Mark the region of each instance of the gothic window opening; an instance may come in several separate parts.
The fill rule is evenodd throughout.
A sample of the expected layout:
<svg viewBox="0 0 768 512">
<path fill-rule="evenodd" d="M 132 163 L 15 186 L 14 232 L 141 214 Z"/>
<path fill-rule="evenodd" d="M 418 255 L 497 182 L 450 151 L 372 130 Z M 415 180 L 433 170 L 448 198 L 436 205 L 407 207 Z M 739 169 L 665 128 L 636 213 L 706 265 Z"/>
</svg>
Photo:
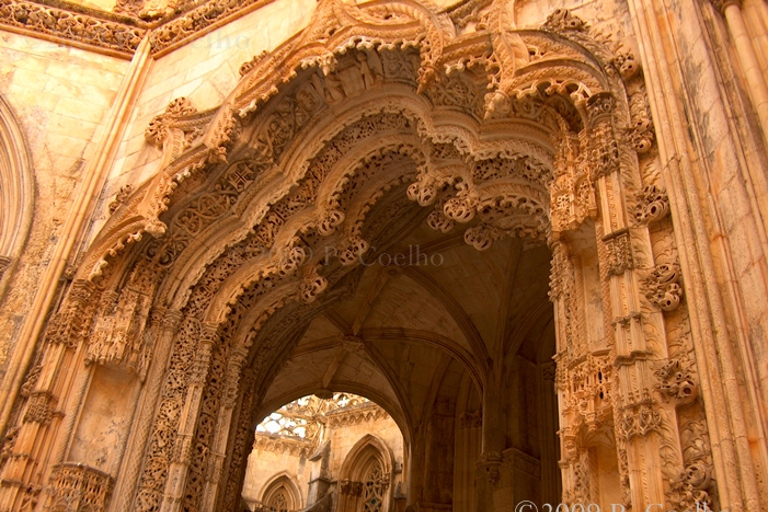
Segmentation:
<svg viewBox="0 0 768 512">
<path fill-rule="evenodd" d="M 270 502 L 267 506 L 267 510 L 270 512 L 289 512 L 288 499 L 286 495 L 286 490 L 283 488 L 274 494 Z"/>
<path fill-rule="evenodd" d="M 369 463 L 363 482 L 363 505 L 362 512 L 381 512 L 382 508 L 384 495 L 385 481 L 380 461 L 374 458 Z"/>
</svg>

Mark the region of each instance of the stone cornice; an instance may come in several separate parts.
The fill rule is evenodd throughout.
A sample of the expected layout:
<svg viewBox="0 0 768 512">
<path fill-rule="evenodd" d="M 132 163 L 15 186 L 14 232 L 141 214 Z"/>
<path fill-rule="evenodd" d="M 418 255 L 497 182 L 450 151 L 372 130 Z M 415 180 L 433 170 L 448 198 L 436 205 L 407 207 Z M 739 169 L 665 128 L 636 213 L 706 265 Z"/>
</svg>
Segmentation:
<svg viewBox="0 0 768 512">
<path fill-rule="evenodd" d="M 101 11 L 62 1 L 50 0 L 37 1 L 15 0 L 0 0 L 0 28 L 49 41 L 126 59 L 131 58 L 141 40 L 149 33 L 152 56 L 159 57 L 195 40 L 230 22 L 272 2 L 274 0 L 242 0 L 231 2 L 219 0 L 210 0 L 156 21 L 147 22 L 127 14 L 117 14 Z"/>
</svg>

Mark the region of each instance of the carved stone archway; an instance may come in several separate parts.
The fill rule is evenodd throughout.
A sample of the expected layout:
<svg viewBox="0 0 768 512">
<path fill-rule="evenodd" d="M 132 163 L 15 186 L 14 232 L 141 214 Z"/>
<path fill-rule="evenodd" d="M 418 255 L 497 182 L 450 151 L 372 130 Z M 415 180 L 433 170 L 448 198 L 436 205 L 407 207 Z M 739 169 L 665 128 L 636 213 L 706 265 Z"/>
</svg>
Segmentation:
<svg viewBox="0 0 768 512">
<path fill-rule="evenodd" d="M 114 213 L 91 248 L 46 335 L 43 378 L 32 381 L 2 478 L 11 483 L 0 491 L 0 506 L 17 511 L 32 485 L 51 485 L 50 504 L 79 489 L 56 484 L 72 458 L 86 459 L 76 469 L 80 481 L 100 481 L 90 503 L 103 503 L 114 486 L 109 510 L 234 510 L 238 502 L 254 409 L 302 327 L 343 292 L 343 284 L 375 247 L 387 247 L 387 236 L 424 217 L 432 229 L 446 232 L 466 224 L 462 238 L 480 252 L 509 235 L 551 247 L 550 295 L 555 311 L 556 354 L 564 502 L 627 505 L 640 511 L 657 502 L 685 508 L 694 500 L 716 502 L 707 429 L 697 397 L 696 376 L 665 196 L 653 166 L 653 136 L 637 66 L 630 55 L 615 55 L 591 37 L 583 20 L 557 10 L 540 30 L 514 30 L 504 2 L 492 3 L 471 30 L 413 0 L 353 6 L 330 0 L 321 3 L 309 28 L 274 51 L 243 64 L 241 82 L 218 110 L 198 113 L 186 99 L 175 100 L 149 127 L 146 138 L 163 149 L 162 165 L 155 177 L 115 203 Z M 470 345 L 467 367 L 482 390 L 482 468 L 493 496 L 505 464 L 527 463 L 504 447 L 503 437 L 494 428 L 503 412 L 497 387 L 505 374 L 482 340 Z M 103 400 L 98 382 L 109 382 L 123 399 L 114 410 L 119 439 L 103 438 L 88 453 L 74 441 L 81 423 Z"/>
</svg>

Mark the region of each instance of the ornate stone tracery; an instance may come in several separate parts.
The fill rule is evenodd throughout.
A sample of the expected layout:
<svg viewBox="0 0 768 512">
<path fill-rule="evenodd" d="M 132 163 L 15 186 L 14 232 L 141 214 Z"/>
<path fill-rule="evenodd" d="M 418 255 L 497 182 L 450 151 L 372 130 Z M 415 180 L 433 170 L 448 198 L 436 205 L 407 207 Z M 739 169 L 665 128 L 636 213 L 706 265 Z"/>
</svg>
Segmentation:
<svg viewBox="0 0 768 512">
<path fill-rule="evenodd" d="M 661 220 L 669 210 L 665 194 L 653 185 L 641 186 L 637 159 L 653 156 L 653 128 L 626 93 L 639 74 L 631 54 L 608 61 L 596 41 L 588 43 L 588 24 L 563 9 L 555 12 L 540 31 L 513 30 L 503 2 L 493 2 L 475 32 L 459 41 L 451 18 L 412 1 L 356 6 L 330 0 L 321 4 L 310 28 L 270 54 L 258 56 L 241 67 L 242 81 L 216 112 L 199 113 L 183 97 L 173 101 L 146 129 L 147 142 L 162 148 L 161 168 L 147 184 L 122 192 L 45 337 L 49 346 L 84 347 L 83 363 L 146 377 L 158 325 L 150 319 L 155 305 L 171 306 L 182 314 L 162 379 L 156 413 L 149 417 L 147 448 L 134 484 L 133 511 L 233 508 L 245 456 L 248 421 L 238 409 L 252 407 L 274 373 L 287 324 L 308 321 L 346 277 L 378 253 L 388 227 L 426 218 L 429 227 L 444 233 L 462 230 L 464 242 L 482 251 L 504 237 L 518 237 L 533 245 L 547 243 L 553 252 L 550 296 L 556 310 L 558 347 L 556 384 L 562 407 L 560 433 L 566 502 L 603 501 L 595 482 L 596 449 L 612 450 L 626 495 L 629 469 L 640 465 L 627 451 L 665 434 L 668 425 L 656 399 L 633 387 L 651 349 L 645 345 L 636 272 L 648 271 L 646 300 L 667 313 L 680 307 L 679 268 L 668 265 L 647 266 L 647 224 Z M 681 505 L 709 497 L 710 475 L 697 457 L 689 457 L 668 491 L 670 501 Z M 657 371 L 659 394 L 687 406 L 697 397 L 689 369 L 672 360 Z M 341 483 L 341 494 L 361 497 L 376 511 L 389 480 L 378 460 L 364 478 Z M 32 383 L 23 423 L 50 424 L 57 397 Z M 489 448 L 478 465 L 493 488 L 502 480 L 503 451 Z M 67 485 L 58 473 L 52 485 L 64 496 Z M 160 30 L 160 47 L 171 47 L 174 38 Z M 590 267 L 598 268 L 591 289 L 584 284 Z M 108 493 L 91 499 L 102 510 Z M 81 478 L 95 478 L 88 467 Z"/>
</svg>

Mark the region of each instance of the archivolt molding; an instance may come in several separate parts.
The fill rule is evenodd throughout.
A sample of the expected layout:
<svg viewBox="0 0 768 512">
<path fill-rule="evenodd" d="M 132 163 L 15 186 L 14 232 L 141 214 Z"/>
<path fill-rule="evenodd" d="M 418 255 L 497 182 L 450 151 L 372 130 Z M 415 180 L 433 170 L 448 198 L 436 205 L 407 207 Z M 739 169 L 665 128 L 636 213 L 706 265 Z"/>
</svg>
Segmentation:
<svg viewBox="0 0 768 512">
<path fill-rule="evenodd" d="M 305 35 L 300 35 L 271 54 L 260 57 L 246 67 L 243 79 L 214 117 L 204 134 L 197 136 L 188 149 L 173 161 L 143 193 L 147 196 L 151 187 L 154 196 L 142 202 L 149 208 L 134 217 L 135 221 L 116 229 L 118 222 L 111 221 L 100 240 L 105 241 L 100 258 L 118 251 L 125 242 L 136 239 L 144 230 L 160 236 L 166 227 L 157 218 L 167 207 L 167 203 L 177 183 L 187 179 L 201 169 L 225 156 L 242 122 L 246 122 L 254 110 L 260 110 L 281 86 L 307 70 L 312 75 L 302 90 L 297 92 L 296 103 L 289 105 L 297 116 L 302 107 L 328 105 L 333 108 L 340 98 L 350 98 L 376 86 L 382 81 L 407 81 L 425 92 L 441 85 L 443 74 L 431 70 L 438 61 L 446 71 L 467 66 L 440 61 L 454 35 L 442 15 L 426 15 L 423 7 L 406 3 L 398 7 L 370 6 L 372 14 L 361 7 L 350 7 L 337 2 L 328 2 L 320 5 L 311 26 L 332 34 L 316 42 L 308 43 Z M 577 106 L 596 93 L 616 86 L 608 83 L 602 70 L 583 64 L 585 55 L 588 62 L 594 62 L 595 56 L 581 53 L 579 61 L 572 55 L 561 56 L 566 47 L 571 55 L 576 53 L 573 43 L 565 44 L 550 38 L 550 43 L 560 54 L 549 51 L 544 58 L 518 70 L 503 69 L 516 99 L 529 98 L 550 101 L 563 98 Z M 265 147 L 257 148 L 269 159 L 278 157 L 275 135 L 290 136 L 276 111 L 271 118 L 272 138 Z M 340 29 L 328 17 L 341 8 L 350 24 Z M 401 59 L 409 55 L 408 51 L 396 50 L 411 45 L 420 47 L 419 62 Z M 88 273 L 96 275 L 99 263 L 90 260 Z M 490 40 L 494 33 L 487 30 L 474 36 Z M 426 25 L 429 40 L 418 34 Z M 569 79 L 557 80 L 557 76 L 568 77 L 581 76 L 580 80 Z M 495 85 L 492 80 L 483 87 L 493 89 Z M 430 133 L 437 142 L 442 138 L 436 133 Z M 516 34 L 514 39 L 525 38 L 525 34 Z M 491 52 L 490 58 L 502 58 Z M 343 57 L 353 52 L 355 57 Z"/>
</svg>

